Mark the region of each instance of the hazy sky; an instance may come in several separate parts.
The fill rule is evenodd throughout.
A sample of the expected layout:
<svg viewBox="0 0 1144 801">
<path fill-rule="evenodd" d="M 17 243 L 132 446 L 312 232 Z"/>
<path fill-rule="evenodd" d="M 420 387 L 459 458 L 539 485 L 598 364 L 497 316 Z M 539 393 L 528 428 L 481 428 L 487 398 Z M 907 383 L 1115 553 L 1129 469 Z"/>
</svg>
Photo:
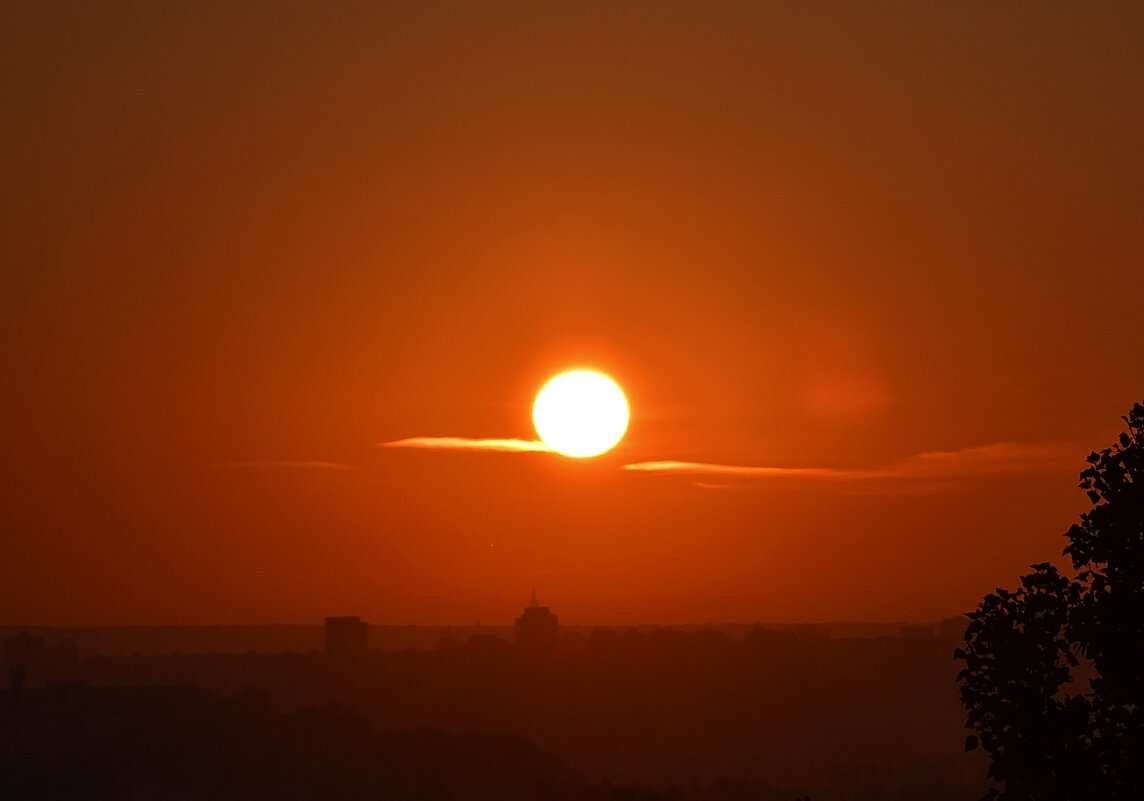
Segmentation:
<svg viewBox="0 0 1144 801">
<path fill-rule="evenodd" d="M 352 3 L 324 2 L 4 3 L 0 11 L 2 355 L 0 621 L 14 623 L 313 622 L 328 614 L 359 614 L 376 623 L 510 622 L 533 589 L 568 623 L 935 619 L 965 610 L 1036 561 L 1059 558 L 1065 529 L 1088 504 L 1075 482 L 1088 451 L 1110 445 L 1132 403 L 1144 399 L 1144 79 L 1142 3 Z M 632 417 L 626 438 L 605 456 L 579 461 L 552 454 L 383 447 L 411 437 L 532 439 L 531 402 L 549 377 L 582 366 L 607 372 L 627 393 Z"/>
</svg>

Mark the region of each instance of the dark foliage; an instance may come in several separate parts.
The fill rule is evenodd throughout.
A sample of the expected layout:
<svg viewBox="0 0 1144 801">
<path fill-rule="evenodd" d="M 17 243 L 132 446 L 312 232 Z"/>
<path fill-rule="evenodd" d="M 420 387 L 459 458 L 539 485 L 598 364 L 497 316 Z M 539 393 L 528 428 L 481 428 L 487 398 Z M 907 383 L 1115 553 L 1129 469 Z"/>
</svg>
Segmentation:
<svg viewBox="0 0 1144 801">
<path fill-rule="evenodd" d="M 197 687 L 92 688 L 77 684 L 0 694 L 0 798 L 15 801 L 259 801 L 388 801 L 762 801 L 788 801 L 794 794 L 757 783 L 719 782 L 709 788 L 684 791 L 585 783 L 524 737 L 487 732 L 451 733 L 436 729 L 374 734 L 366 721 L 340 708 L 307 709 L 291 715 L 274 712 L 265 694 L 250 689 L 226 698 Z"/>
<path fill-rule="evenodd" d="M 1112 447 L 1090 455 L 1080 483 L 1094 506 L 1066 534 L 1076 578 L 1066 578 L 1048 563 L 1035 564 L 1015 591 L 1000 589 L 983 599 L 965 632 L 966 647 L 954 653 L 966 665 L 959 676 L 968 725 L 978 733 L 967 738 L 966 750 L 982 747 L 992 758 L 988 776 L 1002 787 L 991 789 L 986 798 L 1020 801 L 1137 800 L 1144 797 L 1144 405 L 1136 404 L 1125 421 L 1129 427 Z"/>
<path fill-rule="evenodd" d="M 720 779 L 779 788 L 779 801 L 810 792 L 817 801 L 965 801 L 984 792 L 983 770 L 959 758 L 963 713 L 950 688 L 957 670 L 947 657 L 964 632 L 964 618 L 939 626 L 906 626 L 897 637 L 835 638 L 814 627 L 778 631 L 756 626 L 739 638 L 710 629 L 595 629 L 590 636 L 567 635 L 549 659 L 528 658 L 502 639 L 483 637 L 447 642 L 435 651 L 371 652 L 355 660 L 330 659 L 319 653 L 256 653 L 101 656 L 82 659 L 74 668 L 75 678 L 96 687 L 195 684 L 228 696 L 246 685 L 263 690 L 279 712 L 336 705 L 366 717 L 378 732 L 398 732 L 432 728 L 456 733 L 478 731 L 522 734 L 593 782 L 608 781 L 617 787 L 709 788 Z"/>
</svg>

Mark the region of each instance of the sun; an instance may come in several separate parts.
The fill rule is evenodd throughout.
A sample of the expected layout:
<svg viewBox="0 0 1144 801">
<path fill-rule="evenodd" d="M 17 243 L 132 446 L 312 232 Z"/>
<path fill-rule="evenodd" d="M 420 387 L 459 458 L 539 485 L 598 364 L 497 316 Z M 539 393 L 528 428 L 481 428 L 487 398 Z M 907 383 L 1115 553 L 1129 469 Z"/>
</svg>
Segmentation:
<svg viewBox="0 0 1144 801">
<path fill-rule="evenodd" d="M 626 430 L 629 414 L 624 395 L 615 383 L 601 374 L 589 371 L 575 371 L 560 375 L 549 382 L 538 395 L 533 410 L 534 423 L 538 434 L 549 447 L 562 454 L 575 457 L 589 457 L 603 453 L 618 442 Z"/>
</svg>

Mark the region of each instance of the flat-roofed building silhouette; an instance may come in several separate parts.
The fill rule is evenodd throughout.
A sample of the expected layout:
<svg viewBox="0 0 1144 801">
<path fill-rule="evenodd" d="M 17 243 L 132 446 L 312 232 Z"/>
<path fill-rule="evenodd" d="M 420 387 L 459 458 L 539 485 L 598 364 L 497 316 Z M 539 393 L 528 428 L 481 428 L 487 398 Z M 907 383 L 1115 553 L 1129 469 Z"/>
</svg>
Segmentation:
<svg viewBox="0 0 1144 801">
<path fill-rule="evenodd" d="M 367 651 L 368 633 L 368 624 L 357 616 L 344 616 L 342 617 L 326 617 L 325 622 L 325 653 L 330 656 L 345 657 L 363 656 Z"/>
<path fill-rule="evenodd" d="M 548 607 L 538 605 L 535 590 L 533 590 L 530 603 L 515 621 L 515 641 L 518 647 L 536 651 L 546 651 L 555 649 L 558 637 L 558 616 L 552 613 Z"/>
</svg>

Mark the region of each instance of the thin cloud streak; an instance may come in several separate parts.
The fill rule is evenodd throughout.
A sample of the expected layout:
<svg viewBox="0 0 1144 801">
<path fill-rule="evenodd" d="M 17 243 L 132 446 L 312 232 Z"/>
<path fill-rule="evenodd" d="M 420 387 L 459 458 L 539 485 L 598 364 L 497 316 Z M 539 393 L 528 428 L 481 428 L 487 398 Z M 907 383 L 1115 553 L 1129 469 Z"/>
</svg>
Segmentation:
<svg viewBox="0 0 1144 801">
<path fill-rule="evenodd" d="M 1067 444 L 1051 443 L 1020 443 L 1003 442 L 948 452 L 924 452 L 887 469 L 893 475 L 895 471 L 902 477 L 929 478 L 956 478 L 966 476 L 1050 471 L 1067 464 L 1079 462 L 1078 456 L 1083 450 Z"/>
<path fill-rule="evenodd" d="M 215 466 L 223 469 L 273 469 L 277 468 L 292 469 L 306 469 L 348 471 L 355 471 L 359 468 L 340 463 L 321 461 L 239 461 L 219 464 Z"/>
<path fill-rule="evenodd" d="M 921 453 L 880 468 L 863 469 L 807 468 L 790 468 L 767 466 L 732 465 L 686 461 L 651 461 L 628 464 L 622 469 L 639 472 L 700 476 L 720 476 L 753 479 L 787 479 L 794 478 L 843 481 L 909 479 L 954 479 L 1006 474 L 1024 474 L 1057 470 L 1077 460 L 1078 449 L 1070 445 L 1058 444 L 1028 444 L 1003 442 L 954 451 Z"/>
<path fill-rule="evenodd" d="M 692 486 L 702 489 L 713 490 L 741 490 L 744 488 L 742 484 L 727 484 L 698 481 L 692 482 Z"/>
<path fill-rule="evenodd" d="M 852 478 L 855 472 L 826 468 L 790 468 L 732 465 L 696 462 L 664 460 L 635 463 L 624 465 L 623 469 L 631 471 L 665 473 L 688 475 L 720 475 L 750 477 L 800 477 L 823 478 Z"/>
<path fill-rule="evenodd" d="M 518 453 L 529 452 L 549 452 L 553 450 L 543 442 L 514 439 L 450 437 L 413 437 L 379 444 L 383 447 L 427 449 L 434 450 L 457 450 L 464 451 Z"/>
</svg>

